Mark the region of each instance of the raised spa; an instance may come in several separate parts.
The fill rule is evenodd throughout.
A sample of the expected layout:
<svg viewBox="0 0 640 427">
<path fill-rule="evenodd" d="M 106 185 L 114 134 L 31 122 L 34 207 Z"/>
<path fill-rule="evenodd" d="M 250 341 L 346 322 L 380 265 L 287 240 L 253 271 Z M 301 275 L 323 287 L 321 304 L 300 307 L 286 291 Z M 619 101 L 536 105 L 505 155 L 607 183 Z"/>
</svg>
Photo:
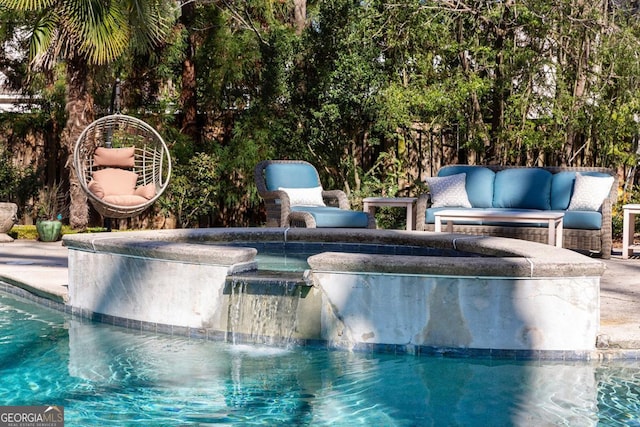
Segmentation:
<svg viewBox="0 0 640 427">
<path fill-rule="evenodd" d="M 435 354 L 449 352 L 478 355 L 584 359 L 594 357 L 599 325 L 599 283 L 605 267 L 601 261 L 567 250 L 530 242 L 502 238 L 387 230 L 241 228 L 223 229 L 170 230 L 64 236 L 64 244 L 69 250 L 69 304 L 75 314 L 132 328 L 211 339 L 327 346 L 341 348 Z M 272 274 L 257 271 L 256 255 L 266 247 L 312 253 L 307 271 Z"/>
</svg>

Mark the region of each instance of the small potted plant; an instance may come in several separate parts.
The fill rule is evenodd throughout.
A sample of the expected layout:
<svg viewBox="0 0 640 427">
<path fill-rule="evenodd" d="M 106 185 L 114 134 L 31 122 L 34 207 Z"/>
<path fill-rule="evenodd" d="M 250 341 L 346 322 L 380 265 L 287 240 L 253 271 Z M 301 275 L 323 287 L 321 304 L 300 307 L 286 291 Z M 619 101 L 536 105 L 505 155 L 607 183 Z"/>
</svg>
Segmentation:
<svg viewBox="0 0 640 427">
<path fill-rule="evenodd" d="M 62 214 L 65 198 L 58 183 L 42 187 L 38 192 L 35 208 L 37 217 L 36 228 L 38 235 L 40 241 L 47 242 L 57 241 L 61 237 L 62 218 Z"/>
</svg>

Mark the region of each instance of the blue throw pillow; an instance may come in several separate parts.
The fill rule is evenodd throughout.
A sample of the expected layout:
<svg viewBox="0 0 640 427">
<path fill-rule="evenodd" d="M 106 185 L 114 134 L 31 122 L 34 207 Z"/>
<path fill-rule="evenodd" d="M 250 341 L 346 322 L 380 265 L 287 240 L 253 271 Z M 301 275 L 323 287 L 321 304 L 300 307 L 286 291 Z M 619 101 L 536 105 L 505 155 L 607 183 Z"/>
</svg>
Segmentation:
<svg viewBox="0 0 640 427">
<path fill-rule="evenodd" d="M 461 165 L 452 165 L 441 168 L 438 173 L 438 176 L 443 177 L 462 173 L 466 173 L 466 189 L 468 198 L 473 208 L 492 208 L 495 173 L 490 169 L 481 166 Z"/>
<path fill-rule="evenodd" d="M 551 185 L 552 173 L 540 168 L 514 168 L 500 171 L 496 173 L 494 189 L 493 207 L 500 208 L 530 209 L 549 210 L 551 207 Z"/>
</svg>

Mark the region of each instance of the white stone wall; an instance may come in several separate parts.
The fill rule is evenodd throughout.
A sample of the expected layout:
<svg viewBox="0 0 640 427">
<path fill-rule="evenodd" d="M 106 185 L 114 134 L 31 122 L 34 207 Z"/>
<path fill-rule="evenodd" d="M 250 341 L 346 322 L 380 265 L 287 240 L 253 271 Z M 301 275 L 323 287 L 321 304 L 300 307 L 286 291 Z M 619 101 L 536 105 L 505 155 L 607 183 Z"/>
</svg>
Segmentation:
<svg viewBox="0 0 640 427">
<path fill-rule="evenodd" d="M 322 326 L 323 339 L 343 345 L 375 343 L 458 348 L 532 350 L 567 350 L 588 351 L 594 349 L 599 325 L 599 277 L 537 278 L 452 277 L 419 275 L 397 275 L 348 272 L 315 272 L 313 276 L 323 295 Z"/>
<path fill-rule="evenodd" d="M 226 300 L 222 297 L 229 266 L 194 264 L 185 262 L 129 256 L 111 253 L 99 253 L 69 250 L 69 304 L 76 309 L 118 317 L 153 323 L 198 328 L 227 329 Z"/>
</svg>

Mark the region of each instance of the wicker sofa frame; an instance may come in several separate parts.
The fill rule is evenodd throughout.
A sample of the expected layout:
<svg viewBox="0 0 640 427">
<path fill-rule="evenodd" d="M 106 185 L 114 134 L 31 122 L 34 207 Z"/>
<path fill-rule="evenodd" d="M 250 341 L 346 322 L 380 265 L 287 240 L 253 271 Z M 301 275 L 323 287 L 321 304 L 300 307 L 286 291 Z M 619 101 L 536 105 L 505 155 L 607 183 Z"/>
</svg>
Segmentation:
<svg viewBox="0 0 640 427">
<path fill-rule="evenodd" d="M 290 200 L 286 192 L 277 190 L 271 191 L 267 189 L 267 184 L 265 180 L 265 170 L 269 165 L 276 164 L 295 163 L 307 165 L 314 167 L 310 163 L 300 160 L 265 160 L 258 163 L 254 170 L 254 178 L 258 192 L 264 202 L 266 213 L 266 227 L 297 227 L 316 228 L 317 224 L 314 218 L 310 213 L 301 211 L 291 211 Z M 327 206 L 336 207 L 346 210 L 350 210 L 350 203 L 345 192 L 341 190 L 323 190 L 322 193 L 323 200 Z M 375 217 L 368 214 L 368 223 L 367 228 L 376 228 Z M 318 186 L 321 185 L 320 178 L 315 170 Z"/>
<path fill-rule="evenodd" d="M 615 170 L 606 168 L 592 167 L 540 167 L 554 174 L 562 171 L 579 172 L 596 172 L 607 173 L 615 178 L 609 195 L 603 203 L 601 208 L 602 218 L 602 227 L 598 230 L 575 229 L 563 228 L 563 248 L 587 252 L 591 254 L 599 254 L 604 259 L 610 259 L 612 247 L 612 208 L 617 199 L 618 183 L 618 178 Z M 454 224 L 453 231 L 456 233 L 505 237 L 544 243 L 548 242 L 548 230 L 544 227 L 472 225 Z M 426 223 L 426 210 L 431 204 L 430 195 L 426 193 L 419 196 L 416 206 L 416 229 L 423 231 L 434 231 L 435 225 Z M 520 166 L 507 166 L 489 165 L 481 167 L 489 168 L 495 172 L 511 168 L 520 168 Z"/>
</svg>

